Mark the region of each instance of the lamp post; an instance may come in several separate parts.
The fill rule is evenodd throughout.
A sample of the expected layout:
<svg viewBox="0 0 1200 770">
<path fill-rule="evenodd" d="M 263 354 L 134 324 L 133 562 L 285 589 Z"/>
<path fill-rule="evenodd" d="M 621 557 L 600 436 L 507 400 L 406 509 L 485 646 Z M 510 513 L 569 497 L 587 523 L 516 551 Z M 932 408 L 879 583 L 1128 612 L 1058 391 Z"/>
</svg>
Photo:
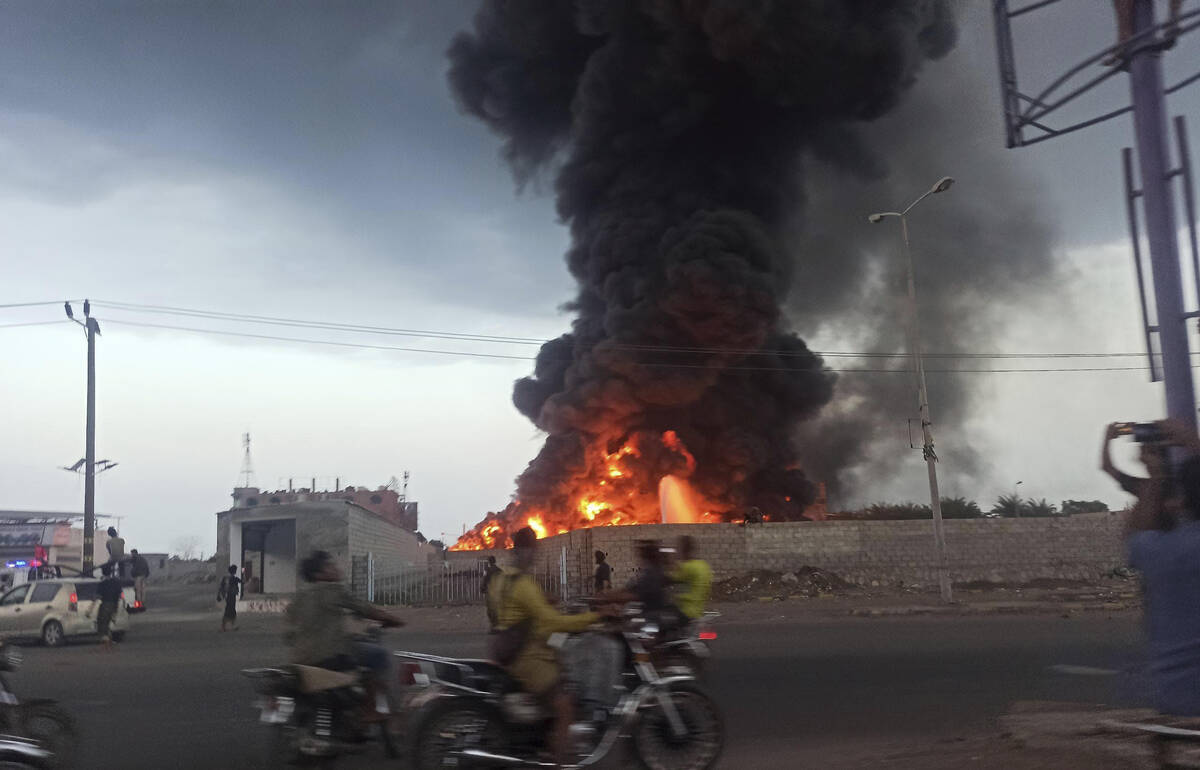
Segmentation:
<svg viewBox="0 0 1200 770">
<path fill-rule="evenodd" d="M 1013 499 L 1015 508 L 1014 512 L 1016 517 L 1021 517 L 1021 500 L 1019 496 L 1019 486 L 1023 484 L 1023 481 L 1019 480 L 1014 483 Z"/>
<path fill-rule="evenodd" d="M 900 219 L 907 273 L 907 328 L 909 352 L 912 359 L 923 438 L 923 456 L 927 465 L 936 550 L 939 587 L 942 600 L 946 602 L 952 601 L 952 591 L 949 578 L 942 513 L 936 467 L 937 457 L 935 453 L 926 381 L 921 352 L 913 260 L 910 247 L 907 223 L 907 214 L 928 196 L 946 191 L 955 181 L 950 177 L 943 177 L 931 188 L 900 212 L 882 212 L 869 215 L 868 221 L 874 224 L 882 222 L 885 218 L 894 217 Z"/>
<path fill-rule="evenodd" d="M 82 569 L 84 574 L 90 576 L 93 570 L 95 514 L 94 509 L 95 487 L 95 337 L 100 334 L 100 328 L 96 319 L 90 314 L 90 302 L 85 299 L 83 305 L 84 321 L 76 320 L 70 301 L 64 304 L 65 315 L 84 329 L 87 342 L 87 380 L 84 472 L 85 476 L 83 552 L 82 559 Z"/>
</svg>

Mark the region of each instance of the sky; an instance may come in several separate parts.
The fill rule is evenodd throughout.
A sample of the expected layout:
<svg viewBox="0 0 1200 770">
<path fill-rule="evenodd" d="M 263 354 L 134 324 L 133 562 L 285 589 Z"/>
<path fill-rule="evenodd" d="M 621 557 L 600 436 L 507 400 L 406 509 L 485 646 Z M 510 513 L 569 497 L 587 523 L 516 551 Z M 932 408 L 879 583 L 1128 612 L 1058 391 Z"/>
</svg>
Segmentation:
<svg viewBox="0 0 1200 770">
<path fill-rule="evenodd" d="M 242 464 L 241 435 L 250 431 L 256 483 L 262 487 L 350 484 L 375 487 L 408 470 L 426 536 L 451 538 L 509 500 L 515 477 L 539 448 L 542 436 L 510 405 L 511 383 L 531 370 L 532 343 L 567 329 L 572 285 L 561 258 L 568 241 L 545 183 L 517 191 L 493 135 L 457 110 L 445 80 L 445 48 L 474 12 L 473 0 L 350 3 L 18 0 L 0 6 L 0 268 L 0 304 L 56 302 L 0 312 L 0 509 L 82 510 L 82 478 L 59 469 L 83 456 L 85 345 L 81 329 L 61 321 L 63 300 L 90 297 L 102 329 L 97 352 L 98 456 L 120 464 L 98 478 L 97 511 L 119 516 L 130 546 L 159 552 L 197 535 L 209 554 L 215 546 L 215 512 L 226 508 Z M 1132 140 L 1127 117 L 1003 156 L 1005 165 L 1047 209 L 1061 285 L 1030 287 L 1028 302 L 1009 302 L 995 350 L 1024 352 L 1137 352 L 1143 345 L 1121 193 L 1118 152 Z M 1140 371 L 934 375 L 973 378 L 979 393 L 969 419 L 942 437 L 943 493 L 990 502 L 1017 487 L 1027 497 L 1125 502 L 1122 494 L 1096 470 L 1103 423 L 1161 416 L 1162 391 Z M 988 2 L 967 2 L 957 50 L 925 69 L 912 99 L 947 77 L 969 78 L 978 88 L 951 142 L 993 153 L 1004 144 Z M 1110 41 L 1108 4 L 1065 0 L 1036 19 L 1015 24 L 1020 78 L 1029 92 Z M 391 328 L 522 338 L 505 343 L 266 326 L 138 311 L 118 304 L 151 305 Z M 896 430 L 904 462 L 831 502 L 840 507 L 927 495 L 922 461 Z M 975 195 L 987 207 L 988 181 L 953 169 L 914 169 L 895 163 L 916 194 L 945 173 L 960 181 L 947 195 Z M 196 328 L 440 352 L 370 349 L 207 334 L 137 324 Z M 1078 105 L 1079 116 L 1128 100 L 1122 75 Z M 1193 34 L 1166 58 L 1169 82 L 1188 74 L 1200 43 Z M 809 338 L 816 350 L 848 349 L 834 322 Z M 1171 112 L 1196 117 L 1200 85 L 1171 98 Z M 955 448 L 968 446 L 983 460 L 967 474 L 953 472 Z M 863 202 L 864 213 L 901 202 Z"/>
</svg>

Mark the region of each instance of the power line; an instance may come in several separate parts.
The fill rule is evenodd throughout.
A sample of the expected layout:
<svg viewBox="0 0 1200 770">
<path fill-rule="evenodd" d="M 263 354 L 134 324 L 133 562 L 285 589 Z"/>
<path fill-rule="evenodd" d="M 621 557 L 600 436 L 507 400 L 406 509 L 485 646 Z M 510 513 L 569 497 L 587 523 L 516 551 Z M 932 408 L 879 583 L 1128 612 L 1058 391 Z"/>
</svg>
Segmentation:
<svg viewBox="0 0 1200 770">
<path fill-rule="evenodd" d="M 0 304 L 0 309 L 29 307 L 55 305 L 61 305 L 65 302 L 78 302 L 82 300 L 49 300 L 51 301 L 46 301 L 19 303 Z"/>
<path fill-rule="evenodd" d="M 58 324 L 69 323 L 69 319 L 55 319 L 57 320 L 47 321 L 23 322 L 0 324 L 0 328 L 6 328 L 25 327 L 49 325 L 54 325 Z"/>
<path fill-rule="evenodd" d="M 461 351 L 394 346 L 258 334 L 254 333 L 127 321 L 108 319 L 106 323 L 137 327 L 295 343 L 320 345 L 356 349 L 435 354 L 466 357 L 529 361 L 535 361 L 537 357 L 487 353 L 475 351 Z M 749 372 L 817 372 L 824 371 L 849 374 L 910 374 L 907 368 L 888 369 L 836 368 L 811 369 L 780 367 L 728 366 L 717 367 L 700 364 L 684 364 L 634 361 L 629 364 L 644 367 L 694 369 L 718 369 L 722 371 Z M 1041 373 L 1064 372 L 1146 371 L 1147 367 L 1128 366 L 1124 367 L 1033 368 L 941 369 L 927 369 L 926 373 Z M 570 363 L 571 359 L 557 359 L 562 363 Z"/>
<path fill-rule="evenodd" d="M 377 334 L 495 344 L 543 345 L 546 340 L 538 338 L 411 329 L 319 321 L 134 303 L 95 301 L 94 305 L 122 311 L 163 314 L 240 323 L 251 323 L 343 332 Z M 137 322 L 112 319 L 112 323 L 171 330 L 330 346 L 512 360 L 537 360 L 534 356 L 393 346 L 343 342 Z M 1069 352 L 1007 353 L 962 352 L 958 353 L 927 353 L 926 358 L 948 360 L 976 360 L 1144 358 L 1146 354 L 1139 352 Z M 666 354 L 723 354 L 752 356 L 805 357 L 809 352 L 795 351 L 641 345 L 606 342 L 607 349 Z M 1105 371 L 1147 371 L 1145 366 L 1105 366 L 1101 367 L 1041 367 L 966 369 L 961 368 L 926 370 L 931 373 L 963 372 L 970 373 Z M 905 353 L 838 351 L 810 351 L 815 355 L 827 358 L 906 360 L 911 357 Z M 737 371 L 810 371 L 777 367 L 736 365 L 722 368 Z M 827 371 L 850 373 L 885 373 L 908 371 L 904 369 L 831 368 Z M 634 362 L 638 365 L 678 368 L 713 368 L 705 364 Z M 0 328 L 45 325 L 63 322 L 49 321 L 0 324 Z M 58 301 L 4 305 L 0 308 L 56 305 Z"/>
<path fill-rule="evenodd" d="M 201 318 L 338 331 L 349 331 L 377 334 L 509 344 L 542 345 L 547 340 L 538 338 L 411 329 L 307 320 L 303 319 L 222 312 L 168 306 L 102 301 L 98 300 L 93 304 L 126 311 L 188 316 Z M 923 353 L 924 358 L 957 359 L 1046 359 L 1069 358 L 1143 358 L 1145 353 L 1138 352 L 1109 352 L 1087 353 L 1076 352 L 1002 353 L 963 352 L 959 353 Z M 735 355 L 751 355 L 793 357 L 806 357 L 810 351 L 646 345 L 606 342 L 605 347 L 609 349 L 675 353 L 721 353 Z M 902 359 L 911 357 L 906 353 L 836 351 L 811 351 L 815 355 L 832 358 L 857 358 Z"/>
</svg>

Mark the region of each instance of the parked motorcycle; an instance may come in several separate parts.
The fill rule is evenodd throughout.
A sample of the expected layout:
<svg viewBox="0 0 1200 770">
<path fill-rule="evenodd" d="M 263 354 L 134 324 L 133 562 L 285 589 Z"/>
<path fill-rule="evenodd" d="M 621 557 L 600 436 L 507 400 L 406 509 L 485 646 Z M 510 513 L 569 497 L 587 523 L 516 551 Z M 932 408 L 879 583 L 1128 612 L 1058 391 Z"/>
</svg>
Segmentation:
<svg viewBox="0 0 1200 770">
<path fill-rule="evenodd" d="M 409 715 L 411 759 L 416 768 L 556 767 L 539 757 L 545 755 L 551 716 L 501 668 L 490 661 L 448 658 L 411 652 L 396 652 L 404 661 L 402 673 L 410 687 L 405 703 Z M 659 628 L 633 606 L 625 612 L 615 636 L 624 642 L 625 663 L 615 707 L 595 719 L 578 721 L 571 726 L 576 767 L 594 766 L 607 757 L 623 736 L 627 736 L 639 763 L 650 770 L 706 770 L 716 765 L 724 743 L 723 721 L 715 704 L 690 673 L 662 676 L 652 661 L 651 650 L 659 642 Z"/>
<path fill-rule="evenodd" d="M 275 667 L 245 669 L 241 673 L 255 681 L 261 722 L 269 730 L 262 760 L 256 767 L 285 767 L 290 765 L 318 763 L 329 767 L 339 756 L 362 752 L 375 731 L 387 757 L 394 758 L 398 755 L 389 723 L 365 724 L 361 716 L 368 706 L 364 680 L 370 673 L 368 669 L 338 671 L 310 666 L 288 664 Z M 378 642 L 379 628 L 375 627 L 364 636 L 367 641 Z"/>
<path fill-rule="evenodd" d="M 78 738 L 74 721 L 70 714 L 52 699 L 19 699 L 10 686 L 6 674 L 19 668 L 22 661 L 20 650 L 12 645 L 0 645 L 0 766 L 8 766 L 5 762 L 15 762 L 18 768 L 23 761 L 29 767 L 57 768 L 74 767 Z"/>
</svg>

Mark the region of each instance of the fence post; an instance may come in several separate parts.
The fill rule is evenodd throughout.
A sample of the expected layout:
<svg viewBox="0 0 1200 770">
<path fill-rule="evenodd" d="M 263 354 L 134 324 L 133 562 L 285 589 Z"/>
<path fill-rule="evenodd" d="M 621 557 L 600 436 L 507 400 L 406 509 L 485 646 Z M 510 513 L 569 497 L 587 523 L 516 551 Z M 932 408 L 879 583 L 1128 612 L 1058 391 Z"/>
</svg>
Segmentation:
<svg viewBox="0 0 1200 770">
<path fill-rule="evenodd" d="M 373 552 L 367 552 L 367 601 L 374 602 L 375 598 L 375 574 Z"/>
<path fill-rule="evenodd" d="M 560 595 L 562 602 L 566 603 L 569 599 L 570 592 L 567 577 L 567 548 L 563 546 L 560 553 L 560 573 L 559 577 L 560 581 Z"/>
</svg>

